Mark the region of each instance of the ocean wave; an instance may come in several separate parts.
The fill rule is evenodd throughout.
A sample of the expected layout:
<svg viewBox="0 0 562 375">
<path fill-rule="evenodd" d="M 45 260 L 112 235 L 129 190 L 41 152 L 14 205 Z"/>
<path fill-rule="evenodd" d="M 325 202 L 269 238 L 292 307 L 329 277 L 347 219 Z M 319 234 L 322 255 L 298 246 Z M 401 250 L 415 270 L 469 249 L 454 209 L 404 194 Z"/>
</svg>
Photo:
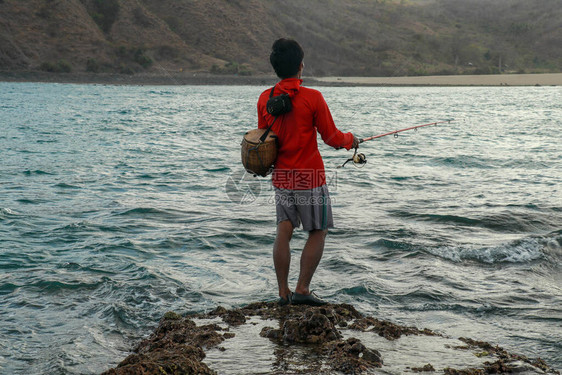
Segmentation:
<svg viewBox="0 0 562 375">
<path fill-rule="evenodd" d="M 218 167 L 210 168 L 212 167 L 204 168 L 205 171 L 210 172 L 230 172 L 231 170 L 231 168 L 227 166 L 221 166 L 223 167 Z"/>
<path fill-rule="evenodd" d="M 17 216 L 17 213 L 9 208 L 4 208 L 0 207 L 0 220 L 10 217 L 12 217 Z"/>
<path fill-rule="evenodd" d="M 367 243 L 367 246 L 372 247 L 381 247 L 387 249 L 393 249 L 405 251 L 415 251 L 416 245 L 406 242 L 399 240 L 393 240 L 381 238 L 381 239 Z"/>
<path fill-rule="evenodd" d="M 161 209 L 149 207 L 137 207 L 114 213 L 118 216 L 144 217 L 149 216 L 152 218 L 156 217 L 169 218 L 184 216 L 182 212 L 177 210 Z"/>
<path fill-rule="evenodd" d="M 176 93 L 172 91 L 162 90 L 151 90 L 147 93 L 150 94 L 162 96 L 175 95 Z"/>
<path fill-rule="evenodd" d="M 80 189 L 80 187 L 78 186 L 66 183 L 57 183 L 54 187 L 65 189 Z"/>
<path fill-rule="evenodd" d="M 122 232 L 128 230 L 130 227 L 121 223 L 113 225 L 110 223 L 99 223 L 82 220 L 84 221 L 79 221 L 61 225 L 52 229 L 52 234 L 67 234 L 65 235 L 74 234 L 85 235 L 93 233 L 104 232 Z"/>
<path fill-rule="evenodd" d="M 20 198 L 22 199 L 18 199 L 15 201 L 24 204 L 39 204 L 44 203 L 47 201 L 43 199 L 36 199 Z"/>
<path fill-rule="evenodd" d="M 538 229 L 544 229 L 549 230 L 556 229 L 557 225 L 556 218 L 546 215 L 542 211 L 532 212 L 517 212 L 510 210 L 505 210 L 501 212 L 486 214 L 477 214 L 473 217 L 450 214 L 426 213 L 419 213 L 396 210 L 398 211 L 390 211 L 391 214 L 398 217 L 420 221 L 448 224 L 457 226 L 472 227 L 477 227 L 505 233 L 517 233 L 532 232 Z"/>
<path fill-rule="evenodd" d="M 449 214 L 434 214 L 416 213 L 404 211 L 390 211 L 394 215 L 403 218 L 412 219 L 422 221 L 428 221 L 440 223 L 445 223 L 465 225 L 474 226 L 482 224 L 482 220 L 474 219 L 468 217 Z"/>
<path fill-rule="evenodd" d="M 59 292 L 63 290 L 75 290 L 80 289 L 82 290 L 87 289 L 89 290 L 98 288 L 101 285 L 107 282 L 110 279 L 104 276 L 98 281 L 91 282 L 87 282 L 76 280 L 69 281 L 47 280 L 40 280 L 26 286 L 30 288 L 39 290 L 44 293 L 55 293 Z"/>
<path fill-rule="evenodd" d="M 6 295 L 11 293 L 15 291 L 19 288 L 18 285 L 11 283 L 6 283 L 4 284 L 0 284 L 0 295 Z"/>
<path fill-rule="evenodd" d="M 436 164 L 441 165 L 464 169 L 466 168 L 485 169 L 490 169 L 496 167 L 496 162 L 494 160 L 468 155 L 460 155 L 458 156 L 436 157 L 432 159 Z"/>
<path fill-rule="evenodd" d="M 552 259 L 562 261 L 562 229 L 551 233 L 543 238 L 544 245 L 544 253 Z"/>
<path fill-rule="evenodd" d="M 497 246 L 480 247 L 464 246 L 451 246 L 429 247 L 424 250 L 428 253 L 454 262 L 473 261 L 489 264 L 504 263 L 528 263 L 539 260 L 555 261 L 562 256 L 562 232 L 553 232 L 552 234 L 540 237 L 528 237 Z"/>
<path fill-rule="evenodd" d="M 28 176 L 35 175 L 54 175 L 54 173 L 46 172 L 48 171 L 38 170 L 27 170 L 23 171 L 23 174 Z"/>
</svg>

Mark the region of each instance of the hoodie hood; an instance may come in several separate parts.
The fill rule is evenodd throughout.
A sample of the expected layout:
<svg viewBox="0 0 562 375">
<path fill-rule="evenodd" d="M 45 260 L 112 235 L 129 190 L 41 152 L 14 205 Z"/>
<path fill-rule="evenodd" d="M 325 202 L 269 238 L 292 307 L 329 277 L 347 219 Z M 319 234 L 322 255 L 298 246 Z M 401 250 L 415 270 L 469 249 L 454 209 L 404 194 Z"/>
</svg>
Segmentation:
<svg viewBox="0 0 562 375">
<path fill-rule="evenodd" d="M 303 81 L 301 79 L 293 78 L 288 78 L 282 80 L 276 84 L 276 90 L 278 90 L 289 95 L 290 98 L 292 98 L 299 92 L 301 85 Z"/>
</svg>

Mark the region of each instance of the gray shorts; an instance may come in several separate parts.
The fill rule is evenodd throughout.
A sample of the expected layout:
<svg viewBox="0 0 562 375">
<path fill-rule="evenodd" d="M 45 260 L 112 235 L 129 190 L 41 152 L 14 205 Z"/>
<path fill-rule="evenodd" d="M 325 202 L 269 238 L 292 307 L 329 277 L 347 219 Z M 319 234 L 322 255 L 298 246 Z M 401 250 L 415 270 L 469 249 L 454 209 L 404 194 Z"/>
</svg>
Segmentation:
<svg viewBox="0 0 562 375">
<path fill-rule="evenodd" d="M 275 196 L 277 219 L 277 224 L 286 220 L 290 220 L 294 228 L 299 227 L 301 222 L 305 231 L 318 230 L 323 230 L 334 227 L 333 222 L 331 203 L 328 190 L 327 185 L 323 185 L 319 187 L 307 190 L 296 190 L 282 189 L 275 187 Z"/>
</svg>

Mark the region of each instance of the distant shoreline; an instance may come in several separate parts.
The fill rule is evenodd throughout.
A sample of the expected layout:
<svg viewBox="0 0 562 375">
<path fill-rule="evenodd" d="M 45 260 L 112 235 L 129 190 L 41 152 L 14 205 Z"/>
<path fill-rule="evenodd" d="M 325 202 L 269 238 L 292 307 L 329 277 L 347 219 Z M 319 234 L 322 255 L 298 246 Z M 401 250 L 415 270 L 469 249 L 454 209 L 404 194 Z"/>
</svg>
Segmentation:
<svg viewBox="0 0 562 375">
<path fill-rule="evenodd" d="M 546 73 L 542 74 L 507 74 L 485 75 L 460 75 L 426 76 L 392 77 L 331 77 L 317 78 L 318 82 L 329 83 L 335 82 L 343 84 L 394 86 L 495 86 L 558 86 L 562 85 L 562 73 Z"/>
<path fill-rule="evenodd" d="M 130 74 L 104 73 L 53 73 L 33 71 L 19 72 L 0 71 L 0 82 L 30 82 L 53 83 L 88 84 L 127 85 L 269 85 L 276 82 L 277 78 L 273 76 L 241 76 L 213 75 L 206 73 L 201 73 L 197 74 L 191 73 L 165 73 L 161 74 L 147 73 L 128 75 Z"/>
<path fill-rule="evenodd" d="M 274 84 L 279 78 L 273 76 L 241 76 L 213 75 L 205 73 L 146 74 L 137 74 L 133 75 L 106 73 L 52 73 L 31 71 L 27 72 L 0 71 L 0 82 L 37 82 L 89 84 L 132 85 L 254 85 L 261 86 Z M 306 86 L 562 86 L 562 73 L 545 73 L 543 74 L 514 74 L 480 75 L 419 76 L 394 77 L 303 77 Z"/>
</svg>

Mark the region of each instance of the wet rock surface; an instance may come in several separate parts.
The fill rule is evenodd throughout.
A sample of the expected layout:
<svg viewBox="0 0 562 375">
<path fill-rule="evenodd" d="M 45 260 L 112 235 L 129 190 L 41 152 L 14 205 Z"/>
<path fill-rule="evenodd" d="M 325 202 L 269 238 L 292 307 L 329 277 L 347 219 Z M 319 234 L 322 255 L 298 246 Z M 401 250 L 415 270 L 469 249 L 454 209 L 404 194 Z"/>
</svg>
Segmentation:
<svg viewBox="0 0 562 375">
<path fill-rule="evenodd" d="M 170 312 L 165 314 L 156 330 L 149 338 L 144 340 L 135 348 L 134 353 L 130 355 L 115 368 L 102 373 L 106 375 L 149 374 L 199 374 L 203 375 L 217 374 L 201 361 L 205 358 L 204 350 L 216 346 L 229 337 L 228 333 L 222 334 L 222 328 L 215 324 L 199 326 L 189 318 L 184 318 L 174 313 Z"/>
<path fill-rule="evenodd" d="M 212 316 L 217 316 L 221 317 L 224 322 L 230 325 L 235 326 L 241 325 L 246 323 L 246 318 L 244 314 L 239 310 L 228 310 L 220 306 L 207 315 Z"/>
<path fill-rule="evenodd" d="M 345 341 L 334 341 L 327 344 L 329 356 L 329 363 L 333 369 L 348 374 L 358 374 L 362 373 L 370 368 L 377 367 L 377 368 L 382 367 L 382 359 L 381 355 L 377 350 L 367 348 L 357 338 L 350 338 Z"/>
<path fill-rule="evenodd" d="M 417 373 L 418 372 L 435 372 L 435 368 L 430 364 L 427 364 L 422 367 L 416 367 L 412 368 L 412 371 Z"/>
<path fill-rule="evenodd" d="M 351 329 L 367 332 L 368 331 L 372 331 L 389 340 L 399 339 L 403 335 L 422 335 L 435 336 L 439 334 L 427 329 L 421 330 L 414 327 L 401 326 L 388 321 L 381 320 L 371 317 L 363 317 L 354 321 L 350 326 Z"/>
<path fill-rule="evenodd" d="M 469 375 L 520 373 L 526 371 L 538 370 L 542 373 L 553 374 L 560 374 L 560 372 L 549 367 L 542 358 L 531 359 L 523 355 L 509 353 L 504 349 L 498 346 L 494 346 L 487 342 L 474 340 L 469 338 L 460 337 L 459 340 L 467 344 L 466 346 L 458 347 L 456 349 L 469 350 L 476 350 L 475 355 L 478 357 L 488 357 L 492 360 L 484 362 L 484 369 L 473 368 L 457 370 L 458 369 L 447 368 L 444 370 L 446 375 Z"/>
<path fill-rule="evenodd" d="M 285 342 L 292 343 L 298 343 L 321 344 L 330 341 L 341 339 L 341 334 L 338 332 L 333 323 L 326 315 L 319 311 L 308 310 L 301 316 L 285 320 L 283 327 L 283 333 L 282 338 Z"/>
<path fill-rule="evenodd" d="M 131 374 L 217 374 L 204 361 L 208 350 L 217 349 L 222 352 L 228 350 L 220 345 L 226 340 L 234 339 L 237 335 L 230 331 L 257 324 L 255 318 L 265 323 L 254 340 L 268 339 L 275 347 L 269 373 L 328 374 L 340 373 L 349 374 L 374 373 L 377 368 L 384 367 L 384 352 L 375 347 L 369 347 L 356 337 L 344 337 L 342 330 L 348 335 L 358 331 L 367 336 L 371 332 L 389 341 L 399 340 L 403 336 L 421 336 L 446 337 L 430 330 L 404 326 L 360 314 L 353 306 L 345 304 L 329 305 L 319 307 L 299 306 L 278 307 L 274 302 L 257 302 L 238 309 L 227 309 L 221 306 L 206 314 L 200 314 L 184 317 L 172 312 L 166 313 L 154 333 L 138 345 L 131 354 L 116 367 L 103 373 L 104 375 Z M 434 372 L 453 375 L 520 373 L 541 373 L 560 374 L 541 359 L 530 359 L 524 356 L 509 353 L 500 347 L 467 338 L 460 338 L 451 350 L 463 352 L 470 351 L 476 359 L 483 358 L 487 360 L 473 367 L 458 369 L 447 367 L 436 370 L 431 364 L 405 368 L 411 373 Z M 252 358 L 239 358 L 246 366 L 248 373 L 253 373 Z M 293 350 L 301 347 L 301 354 L 295 355 Z"/>
</svg>

